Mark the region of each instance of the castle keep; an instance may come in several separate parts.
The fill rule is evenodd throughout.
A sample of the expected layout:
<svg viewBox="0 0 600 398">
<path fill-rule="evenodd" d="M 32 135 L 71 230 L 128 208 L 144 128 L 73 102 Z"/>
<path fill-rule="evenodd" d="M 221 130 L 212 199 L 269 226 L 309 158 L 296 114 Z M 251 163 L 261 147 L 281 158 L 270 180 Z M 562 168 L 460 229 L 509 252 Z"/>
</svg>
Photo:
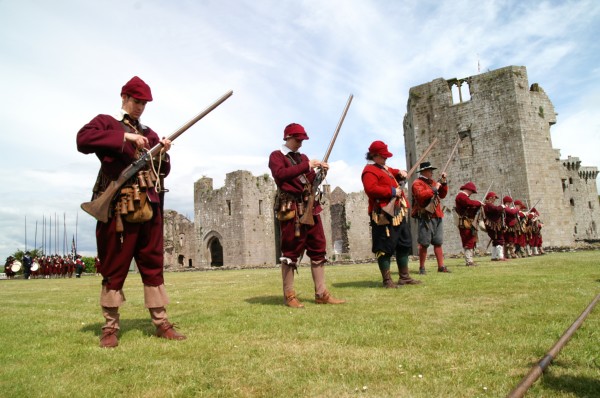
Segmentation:
<svg viewBox="0 0 600 398">
<path fill-rule="evenodd" d="M 550 127 L 557 122 L 553 104 L 538 84 L 529 85 L 526 67 L 510 66 L 493 71 L 461 79 L 437 79 L 410 89 L 404 124 L 407 169 L 411 167 L 434 139 L 439 140 L 426 159 L 439 169 L 434 172 L 434 179 L 446 164 L 454 146 L 458 141 L 458 150 L 448 164 L 449 195 L 442 202 L 446 217 L 444 223 L 444 249 L 446 254 L 462 253 L 459 235 L 451 213 L 459 187 L 469 180 L 479 187 L 475 199 L 482 200 L 488 186 L 500 196 L 508 195 L 538 209 L 545 225 L 542 231 L 545 246 L 571 246 L 581 240 L 597 240 L 600 214 L 596 181 L 598 167 L 584 167 L 576 156 L 560 159 L 560 151 L 551 146 Z M 248 171 L 236 171 L 228 174 L 224 186 L 215 190 L 211 178 L 202 178 L 194 184 L 194 223 L 172 211 L 165 212 L 165 265 L 176 267 L 233 267 L 274 266 L 279 262 L 278 225 L 273 213 L 273 203 L 276 187 L 270 175 L 254 176 Z M 367 200 L 365 192 L 345 193 L 339 186 L 332 191 L 324 184 L 324 201 L 322 217 L 328 244 L 328 257 L 332 260 L 358 261 L 372 259 Z M 484 251 L 488 241 L 487 234 L 480 232 L 479 250 Z M 413 237 L 416 237 L 416 224 L 413 219 Z"/>
<path fill-rule="evenodd" d="M 447 171 L 450 190 L 448 196 L 441 202 L 445 209 L 444 244 L 446 252 L 453 253 L 462 251 L 460 240 L 450 214 L 459 187 L 468 181 L 474 181 L 480 193 L 473 197 L 481 200 L 488 186 L 500 196 L 509 195 L 537 208 L 545 225 L 542 231 L 545 246 L 570 246 L 578 239 L 594 239 L 598 238 L 596 226 L 600 218 L 596 182 L 597 168 L 581 168 L 577 161 L 561 161 L 559 150 L 552 148 L 550 127 L 557 122 L 554 107 L 539 84 L 528 84 L 526 67 L 510 66 L 464 79 L 439 79 L 410 89 L 404 128 L 407 168 L 411 166 L 434 138 L 438 138 L 438 143 L 429 154 L 428 160 L 440 169 L 444 167 L 455 144 L 459 140 L 458 152 L 450 162 Z M 487 243 L 488 237 L 481 233 L 479 248 Z"/>
</svg>

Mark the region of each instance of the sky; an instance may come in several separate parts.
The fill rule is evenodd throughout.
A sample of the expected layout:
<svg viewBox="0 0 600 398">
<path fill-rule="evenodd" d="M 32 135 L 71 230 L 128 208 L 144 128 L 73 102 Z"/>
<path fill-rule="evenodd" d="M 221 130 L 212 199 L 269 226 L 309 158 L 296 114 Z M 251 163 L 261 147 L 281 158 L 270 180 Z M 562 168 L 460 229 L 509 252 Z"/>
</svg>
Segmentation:
<svg viewBox="0 0 600 398">
<path fill-rule="evenodd" d="M 527 66 L 529 84 L 539 83 L 555 106 L 558 123 L 551 128 L 552 145 L 561 151 L 561 157 L 578 156 L 585 166 L 600 166 L 600 2 L 594 0 L 566 1 L 494 0 L 235 0 L 112 0 L 92 1 L 0 0 L 0 141 L 4 150 L 0 160 L 0 257 L 4 259 L 18 250 L 38 248 L 62 254 L 76 236 L 79 253 L 95 256 L 95 220 L 80 209 L 80 204 L 89 200 L 99 165 L 97 157 L 77 152 L 75 137 L 80 128 L 98 114 L 116 114 L 120 107 L 120 88 L 134 75 L 149 83 L 155 100 L 148 104 L 141 121 L 166 137 L 231 89 L 234 95 L 176 140 L 171 150 L 172 171 L 167 180 L 166 208 L 175 210 L 193 220 L 193 184 L 200 178 L 211 177 L 215 190 L 223 186 L 226 173 L 245 169 L 257 176 L 268 173 L 268 154 L 281 147 L 284 127 L 291 122 L 302 123 L 310 137 L 300 151 L 322 160 L 350 93 L 354 98 L 329 159 L 330 169 L 325 183 L 351 193 L 361 190 L 360 173 L 365 163 L 364 156 L 372 140 L 384 140 L 394 156 L 387 164 L 405 169 L 403 122 L 410 88 L 437 79 L 463 78 L 510 65 Z"/>
</svg>

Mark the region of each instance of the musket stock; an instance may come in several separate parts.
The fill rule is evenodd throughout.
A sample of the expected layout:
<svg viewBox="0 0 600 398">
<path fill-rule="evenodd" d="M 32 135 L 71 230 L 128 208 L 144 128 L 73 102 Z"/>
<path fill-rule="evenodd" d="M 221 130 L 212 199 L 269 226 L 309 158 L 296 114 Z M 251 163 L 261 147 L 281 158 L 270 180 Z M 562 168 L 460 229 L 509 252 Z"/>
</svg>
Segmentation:
<svg viewBox="0 0 600 398">
<path fill-rule="evenodd" d="M 107 223 L 110 215 L 110 208 L 114 198 L 119 192 L 121 187 L 140 170 L 152 161 L 152 157 L 158 155 L 162 149 L 163 144 L 159 143 L 145 153 L 138 159 L 124 169 L 116 180 L 110 182 L 102 194 L 92 201 L 81 204 L 81 208 L 99 221 Z M 234 92 L 230 90 L 211 105 L 182 126 L 166 139 L 173 141 L 200 120 L 230 97 Z"/>
<path fill-rule="evenodd" d="M 406 181 L 410 181 L 409 180 L 421 163 L 425 158 L 437 142 L 437 138 L 434 139 L 415 163 L 407 173 Z M 393 197 L 388 204 L 382 208 L 382 210 L 393 217 L 395 216 L 395 205 L 396 201 Z"/>
<path fill-rule="evenodd" d="M 298 221 L 302 224 L 314 226 L 313 212 L 315 197 L 316 196 L 320 185 L 324 178 L 325 171 L 320 167 L 312 184 L 310 195 L 304 213 Z M 326 163 L 336 140 L 353 98 L 353 94 L 350 94 L 342 114 L 336 128 L 324 157 L 321 163 Z"/>
</svg>

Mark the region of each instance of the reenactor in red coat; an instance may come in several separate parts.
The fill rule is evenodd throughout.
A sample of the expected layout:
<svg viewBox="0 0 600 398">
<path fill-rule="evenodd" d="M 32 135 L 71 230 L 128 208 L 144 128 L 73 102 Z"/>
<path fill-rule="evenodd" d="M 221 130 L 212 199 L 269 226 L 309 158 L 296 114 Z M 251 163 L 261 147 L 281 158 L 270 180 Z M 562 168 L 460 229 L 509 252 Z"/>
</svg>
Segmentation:
<svg viewBox="0 0 600 398">
<path fill-rule="evenodd" d="M 504 236 L 505 240 L 505 258 L 517 258 L 517 255 L 515 251 L 516 239 L 518 226 L 518 222 L 517 217 L 518 209 L 514 207 L 513 203 L 513 199 L 508 195 L 503 198 L 503 203 L 505 214 L 505 232 Z"/>
<path fill-rule="evenodd" d="M 300 124 L 292 123 L 285 127 L 283 137 L 284 143 L 280 149 L 273 151 L 269 158 L 269 167 L 278 189 L 275 210 L 279 221 L 281 245 L 281 265 L 284 301 L 287 306 L 294 308 L 301 308 L 305 306 L 297 299 L 294 287 L 294 273 L 297 269 L 298 261 L 305 251 L 311 262 L 311 270 L 315 292 L 315 303 L 320 304 L 340 304 L 346 302 L 333 297 L 327 289 L 325 283 L 326 241 L 320 214 L 321 206 L 316 197 L 312 212 L 314 225 L 300 224 L 300 218 L 308 208 L 308 201 L 312 191 L 312 185 L 316 177 L 315 168 L 321 168 L 324 173 L 328 168 L 328 164 L 315 159 L 309 159 L 306 155 L 299 152 L 303 142 L 309 138 L 304 128 Z"/>
<path fill-rule="evenodd" d="M 438 267 L 438 272 L 450 272 L 444 264 L 444 259 L 442 246 L 443 242 L 443 227 L 442 223 L 444 215 L 440 203 L 440 199 L 446 198 L 448 191 L 448 186 L 446 180 L 446 174 L 442 173 L 439 183 L 432 178 L 433 170 L 438 169 L 427 162 L 423 162 L 417 171 L 421 175 L 412 183 L 412 192 L 413 198 L 412 217 L 418 219 L 418 237 L 417 241 L 419 245 L 419 270 L 420 274 L 425 274 L 425 263 L 427 256 L 427 250 L 429 245 L 433 245 Z"/>
<path fill-rule="evenodd" d="M 517 224 L 515 242 L 515 251 L 517 256 L 524 257 L 530 256 L 528 246 L 528 238 L 530 234 L 530 230 L 527 216 L 526 211 L 526 207 L 521 200 L 515 200 L 514 204 L 518 211 L 516 215 L 517 219 Z"/>
<path fill-rule="evenodd" d="M 506 261 L 504 254 L 504 246 L 505 221 L 504 207 L 500 205 L 496 205 L 495 202 L 498 197 L 495 192 L 489 192 L 485 198 L 485 204 L 483 210 L 485 214 L 485 221 L 486 231 L 490 239 L 491 247 L 491 261 Z"/>
<path fill-rule="evenodd" d="M 399 170 L 386 165 L 386 160 L 393 156 L 384 142 L 375 140 L 370 146 L 366 156 L 367 164 L 364 168 L 361 177 L 365 192 L 368 197 L 368 213 L 370 220 L 372 240 L 372 251 L 376 256 L 378 264 L 383 280 L 383 286 L 387 288 L 395 288 L 399 285 L 412 285 L 422 283 L 410 277 L 408 266 L 409 256 L 412 246 L 411 232 L 408 220 L 408 202 L 402 186 L 398 182 L 404 183 L 407 176 L 406 171 Z M 395 255 L 399 273 L 398 285 L 394 283 L 391 276 L 391 255 Z M 394 204 L 390 214 L 383 210 L 392 200 Z"/>
<path fill-rule="evenodd" d="M 461 187 L 455 199 L 455 206 L 456 211 L 459 216 L 458 226 L 462 244 L 466 266 L 475 266 L 474 257 L 474 250 L 478 241 L 476 218 L 483 204 L 479 201 L 470 199 L 470 195 L 477 193 L 476 185 L 472 182 L 469 182 Z"/>
<path fill-rule="evenodd" d="M 118 345 L 119 317 L 119 308 L 125 300 L 122 289 L 133 258 L 136 262 L 144 287 L 144 304 L 148 309 L 158 337 L 173 340 L 186 339 L 184 335 L 176 331 L 173 324 L 168 321 L 165 307 L 169 302 L 164 283 L 163 269 L 164 259 L 162 203 L 165 191 L 157 190 L 158 182 L 170 172 L 170 160 L 167 152 L 171 146 L 171 140 L 161 138 L 149 127 L 139 122 L 147 103 L 153 100 L 150 87 L 136 75 L 121 88 L 121 110 L 114 116 L 103 114 L 96 116 L 77 133 L 77 146 L 79 151 L 86 154 L 94 153 L 102 163 L 94 191 L 95 196 L 99 195 L 111 181 L 115 181 L 126 167 L 140 157 L 141 153 L 161 144 L 164 150 L 153 161 L 153 167 L 143 171 L 125 183 L 115 203 L 115 208 L 108 222 L 98 222 L 96 229 L 98 256 L 100 260 L 100 272 L 103 277 L 100 301 L 105 322 L 100 340 L 100 347 L 114 347 Z"/>
<path fill-rule="evenodd" d="M 531 238 L 529 244 L 531 246 L 533 255 L 541 255 L 545 254 L 543 250 L 542 245 L 543 241 L 541 231 L 543 224 L 539 218 L 539 213 L 535 207 L 530 210 L 528 217 L 531 230 Z"/>
</svg>

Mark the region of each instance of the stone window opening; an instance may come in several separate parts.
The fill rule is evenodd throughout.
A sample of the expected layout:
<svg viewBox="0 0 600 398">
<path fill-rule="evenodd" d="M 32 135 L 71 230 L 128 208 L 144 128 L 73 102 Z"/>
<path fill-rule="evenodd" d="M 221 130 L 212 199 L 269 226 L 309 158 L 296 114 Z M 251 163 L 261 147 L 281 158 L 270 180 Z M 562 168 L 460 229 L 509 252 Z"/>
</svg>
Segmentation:
<svg viewBox="0 0 600 398">
<path fill-rule="evenodd" d="M 262 215 L 263 214 L 262 209 L 263 204 L 263 200 L 259 200 L 258 209 L 259 215 Z"/>
<path fill-rule="evenodd" d="M 573 198 L 571 198 L 570 200 L 570 204 L 573 208 L 575 205 L 575 203 Z"/>
<path fill-rule="evenodd" d="M 226 200 L 228 209 L 228 215 L 231 216 L 231 200 Z"/>
<path fill-rule="evenodd" d="M 452 103 L 457 104 L 465 102 L 470 101 L 471 97 L 470 92 L 470 88 L 469 84 L 467 80 L 457 79 L 453 79 L 448 81 L 452 94 Z"/>
<path fill-rule="evenodd" d="M 178 255 L 178 259 L 177 261 L 178 265 L 183 266 L 184 262 L 184 255 L 180 255 L 182 254 Z"/>
<path fill-rule="evenodd" d="M 567 188 L 567 180 L 565 179 L 560 180 L 562 181 L 562 188 L 563 192 L 565 192 Z"/>
</svg>

